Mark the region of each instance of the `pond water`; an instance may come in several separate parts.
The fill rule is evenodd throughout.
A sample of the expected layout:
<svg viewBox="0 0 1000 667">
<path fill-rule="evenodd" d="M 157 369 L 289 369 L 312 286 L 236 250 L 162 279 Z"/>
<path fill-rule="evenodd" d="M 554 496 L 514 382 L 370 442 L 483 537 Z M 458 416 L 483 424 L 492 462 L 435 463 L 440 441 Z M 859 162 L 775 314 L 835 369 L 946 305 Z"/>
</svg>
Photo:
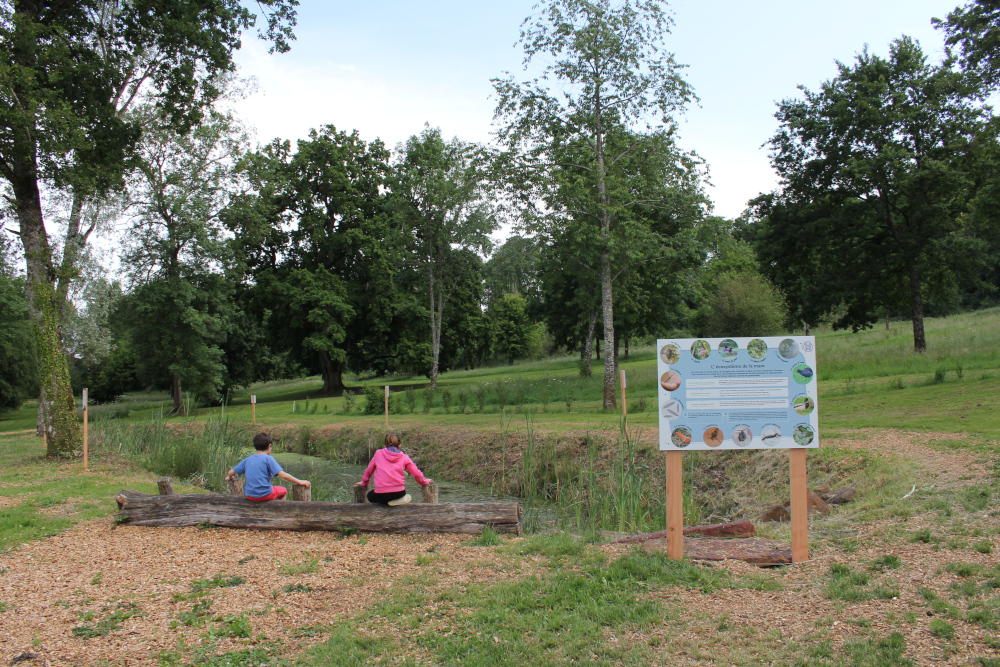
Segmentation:
<svg viewBox="0 0 1000 667">
<path fill-rule="evenodd" d="M 279 453 L 274 455 L 285 470 L 297 478 L 308 480 L 312 483 L 311 498 L 315 501 L 349 502 L 353 501 L 353 485 L 361 480 L 365 466 L 344 463 L 321 458 L 291 453 Z M 438 485 L 439 503 L 501 502 L 519 502 L 519 498 L 511 496 L 502 497 L 492 494 L 490 489 L 476 485 L 459 482 L 452 482 L 433 476 L 434 482 Z M 420 502 L 422 495 L 420 485 L 406 474 L 406 490 L 412 497 L 414 502 Z"/>
</svg>

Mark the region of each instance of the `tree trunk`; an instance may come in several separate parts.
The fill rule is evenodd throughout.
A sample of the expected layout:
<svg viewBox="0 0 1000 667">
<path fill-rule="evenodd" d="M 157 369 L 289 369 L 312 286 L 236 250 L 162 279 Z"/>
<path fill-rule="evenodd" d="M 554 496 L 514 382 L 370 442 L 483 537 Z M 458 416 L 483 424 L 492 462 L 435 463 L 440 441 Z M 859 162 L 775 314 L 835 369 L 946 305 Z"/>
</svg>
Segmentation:
<svg viewBox="0 0 1000 667">
<path fill-rule="evenodd" d="M 14 142 L 23 158 L 16 161 L 6 175 L 14 191 L 15 207 L 26 261 L 28 294 L 35 330 L 39 372 L 41 421 L 47 441 L 47 455 L 52 456 L 72 456 L 82 441 L 71 388 L 60 323 L 60 306 L 55 289 L 51 250 L 44 226 L 37 180 L 34 146 L 26 131 L 14 131 Z"/>
<path fill-rule="evenodd" d="M 629 360 L 629 354 L 630 338 L 626 337 L 624 340 L 624 360 L 627 361 Z"/>
<path fill-rule="evenodd" d="M 434 265 L 432 260 L 429 271 L 430 293 L 430 309 L 432 344 L 432 356 L 431 381 L 430 388 L 435 391 L 439 369 L 440 341 L 443 315 L 444 299 L 442 280 L 440 275 L 435 282 Z M 437 261 L 441 261 L 439 253 Z"/>
<path fill-rule="evenodd" d="M 917 268 L 912 268 L 910 274 L 910 285 L 911 307 L 915 352 L 922 353 L 926 351 L 926 344 L 924 328 L 924 318 L 920 277 Z"/>
<path fill-rule="evenodd" d="M 321 373 L 323 380 L 323 393 L 330 394 L 336 396 L 342 396 L 346 388 L 343 382 L 343 374 L 346 366 L 341 362 L 336 362 L 330 359 L 329 355 L 323 351 L 319 351 L 318 356 Z"/>
<path fill-rule="evenodd" d="M 185 413 L 181 385 L 181 378 L 175 374 L 172 379 L 171 393 L 173 401 L 173 411 L 175 415 L 184 415 Z"/>
<path fill-rule="evenodd" d="M 615 329 L 614 338 L 614 373 L 616 377 L 618 376 L 619 366 L 619 350 L 620 336 L 619 332 Z"/>
<path fill-rule="evenodd" d="M 889 312 L 887 308 L 885 310 L 885 323 L 886 331 L 889 331 L 890 327 L 890 323 Z"/>
<path fill-rule="evenodd" d="M 616 409 L 615 382 L 615 354 L 614 345 L 615 339 L 611 269 L 610 250 L 606 247 L 602 250 L 601 263 L 602 303 L 602 313 L 604 329 L 604 356 L 603 409 L 608 410 Z"/>
<path fill-rule="evenodd" d="M 597 318 L 599 311 L 596 306 L 592 309 L 589 326 L 585 342 L 583 358 L 584 363 L 581 369 L 581 375 L 589 377 L 592 373 L 593 344 Z"/>
</svg>

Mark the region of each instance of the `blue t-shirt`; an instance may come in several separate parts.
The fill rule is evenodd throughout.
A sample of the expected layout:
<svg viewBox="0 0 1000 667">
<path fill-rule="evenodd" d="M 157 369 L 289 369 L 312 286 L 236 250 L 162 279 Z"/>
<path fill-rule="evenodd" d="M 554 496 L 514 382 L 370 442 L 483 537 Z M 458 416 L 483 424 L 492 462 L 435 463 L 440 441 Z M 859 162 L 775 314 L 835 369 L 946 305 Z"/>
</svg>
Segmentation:
<svg viewBox="0 0 1000 667">
<path fill-rule="evenodd" d="M 268 496 L 273 490 L 271 479 L 283 470 L 280 465 L 272 456 L 258 453 L 249 456 L 238 463 L 233 469 L 236 474 L 245 474 L 246 479 L 244 491 L 245 496 L 257 498 Z"/>
</svg>

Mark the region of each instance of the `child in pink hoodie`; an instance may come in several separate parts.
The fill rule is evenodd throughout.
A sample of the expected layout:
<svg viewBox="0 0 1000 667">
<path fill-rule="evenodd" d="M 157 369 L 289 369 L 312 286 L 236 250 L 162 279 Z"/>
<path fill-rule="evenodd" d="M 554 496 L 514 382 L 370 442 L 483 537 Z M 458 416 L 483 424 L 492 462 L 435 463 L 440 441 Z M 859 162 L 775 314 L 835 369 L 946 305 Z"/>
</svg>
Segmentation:
<svg viewBox="0 0 1000 667">
<path fill-rule="evenodd" d="M 397 434 L 390 434 L 385 437 L 385 448 L 377 450 L 365 471 L 359 486 L 366 487 L 374 472 L 374 489 L 367 493 L 369 502 L 394 506 L 409 503 L 412 497 L 405 492 L 405 471 L 409 473 L 418 483 L 425 486 L 431 484 L 433 480 L 426 478 L 408 456 L 399 449 L 400 439 Z"/>
</svg>

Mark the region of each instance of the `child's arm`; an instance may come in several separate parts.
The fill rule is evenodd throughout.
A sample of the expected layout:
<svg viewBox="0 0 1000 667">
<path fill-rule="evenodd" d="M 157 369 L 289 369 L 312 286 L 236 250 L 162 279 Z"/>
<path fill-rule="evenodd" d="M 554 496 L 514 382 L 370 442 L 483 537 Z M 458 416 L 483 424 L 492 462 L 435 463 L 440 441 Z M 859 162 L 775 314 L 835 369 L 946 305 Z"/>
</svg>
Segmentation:
<svg viewBox="0 0 1000 667">
<path fill-rule="evenodd" d="M 363 474 L 361 482 L 357 483 L 356 486 L 362 486 L 366 487 L 374 471 L 376 466 L 375 462 L 375 458 L 373 457 L 367 467 Z"/>
<path fill-rule="evenodd" d="M 294 477 L 288 473 L 283 470 L 277 473 L 277 477 L 296 484 L 309 488 L 311 487 L 311 482 L 306 480 L 300 480 Z"/>
<path fill-rule="evenodd" d="M 409 458 L 405 464 L 405 468 L 414 479 L 420 484 L 425 486 L 433 483 L 432 479 L 424 477 L 423 473 L 419 469 Z"/>
<path fill-rule="evenodd" d="M 226 475 L 225 477 L 226 481 L 234 479 L 236 477 L 236 473 L 234 469 L 230 469 Z"/>
</svg>

